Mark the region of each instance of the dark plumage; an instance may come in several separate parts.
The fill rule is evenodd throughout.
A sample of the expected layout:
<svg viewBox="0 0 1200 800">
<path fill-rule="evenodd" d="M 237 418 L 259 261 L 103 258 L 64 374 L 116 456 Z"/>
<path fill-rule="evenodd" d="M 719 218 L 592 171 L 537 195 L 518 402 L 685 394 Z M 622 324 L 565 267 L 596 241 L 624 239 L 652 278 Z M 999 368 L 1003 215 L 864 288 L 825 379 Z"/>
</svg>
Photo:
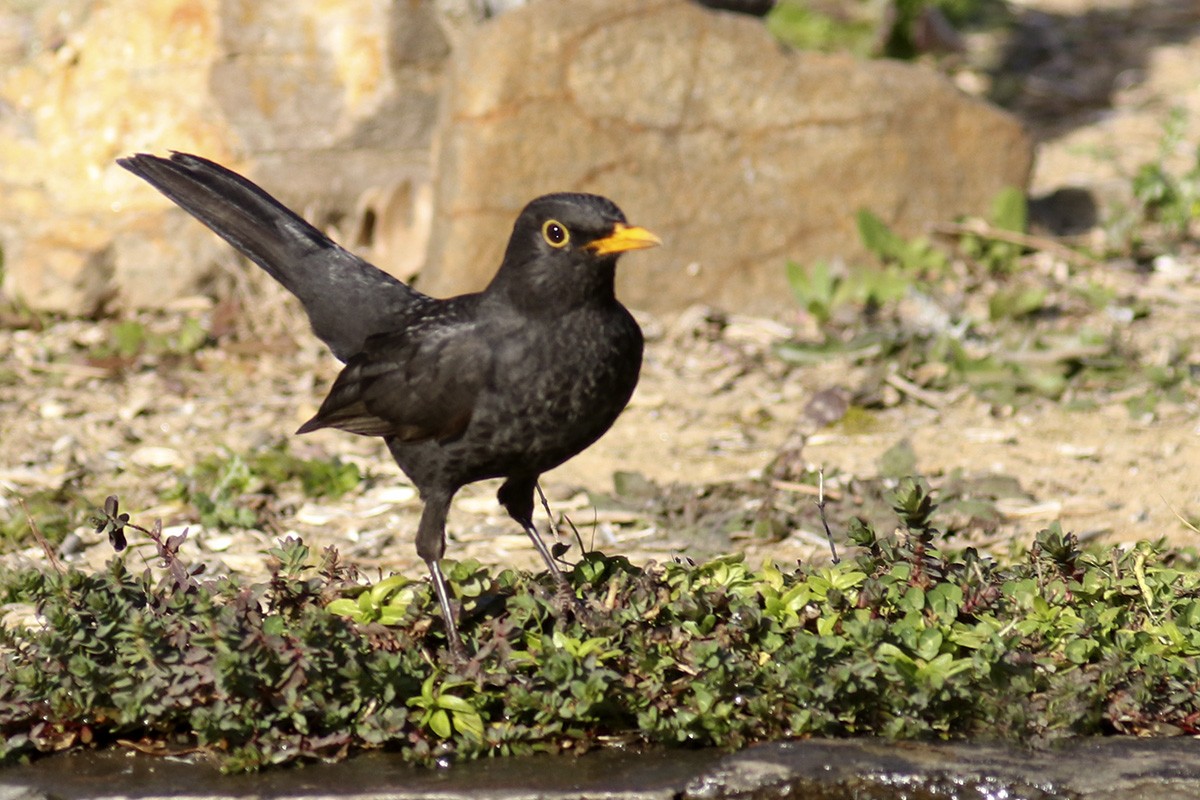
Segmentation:
<svg viewBox="0 0 1200 800">
<path fill-rule="evenodd" d="M 345 365 L 316 416 L 299 429 L 300 434 L 327 427 L 383 438 L 397 463 L 418 489 L 425 503 L 416 538 L 418 554 L 427 562 L 445 619 L 448 642 L 457 653 L 462 651 L 440 563 L 445 547 L 445 524 L 452 497 L 465 484 L 488 478 L 505 478 L 497 499 L 528 533 L 557 581 L 566 583 L 532 522 L 535 484 L 540 474 L 566 461 L 603 435 L 626 405 L 638 380 L 643 344 L 640 328 L 614 295 L 615 265 L 620 252 L 657 245 L 659 240 L 644 229 L 627 225 L 623 214 L 610 200 L 590 194 L 551 194 L 533 200 L 518 216 L 500 268 L 485 291 L 442 300 L 416 291 L 346 251 L 245 178 L 205 159 L 175 152 L 169 159 L 143 154 L 118 160 L 119 165 L 142 177 L 272 275 L 301 301 L 315 332 Z"/>
</svg>

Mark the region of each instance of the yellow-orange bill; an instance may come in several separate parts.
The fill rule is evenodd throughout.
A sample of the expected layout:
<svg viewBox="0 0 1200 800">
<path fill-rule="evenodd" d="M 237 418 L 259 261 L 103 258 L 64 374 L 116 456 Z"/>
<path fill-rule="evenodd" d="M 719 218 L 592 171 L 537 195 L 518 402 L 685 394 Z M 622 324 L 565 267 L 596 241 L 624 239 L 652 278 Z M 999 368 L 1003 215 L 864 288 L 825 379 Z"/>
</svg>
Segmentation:
<svg viewBox="0 0 1200 800">
<path fill-rule="evenodd" d="M 650 248 L 661 244 L 661 240 L 647 229 L 618 222 L 610 235 L 593 241 L 587 244 L 586 248 L 597 255 L 605 255 L 640 249 Z"/>
</svg>

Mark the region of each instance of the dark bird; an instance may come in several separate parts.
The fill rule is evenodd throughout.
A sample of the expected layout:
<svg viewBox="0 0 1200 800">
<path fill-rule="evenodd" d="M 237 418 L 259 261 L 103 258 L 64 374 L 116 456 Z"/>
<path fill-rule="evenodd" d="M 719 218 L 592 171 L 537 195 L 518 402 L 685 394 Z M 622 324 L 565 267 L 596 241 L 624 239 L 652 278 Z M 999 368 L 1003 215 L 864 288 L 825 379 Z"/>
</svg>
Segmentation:
<svg viewBox="0 0 1200 800">
<path fill-rule="evenodd" d="M 499 270 L 484 291 L 440 300 L 422 294 L 347 251 L 247 179 L 215 163 L 193 155 L 175 153 L 169 158 L 140 154 L 118 160 L 259 265 L 301 301 L 315 333 L 345 365 L 315 417 L 300 427 L 299 434 L 329 427 L 384 439 L 394 459 L 420 492 L 424 505 L 416 536 L 417 551 L 428 567 L 444 618 L 448 643 L 456 654 L 464 653 L 440 562 L 445 550 L 445 525 L 452 498 L 467 483 L 503 477 L 497 500 L 529 535 L 561 589 L 566 582 L 533 523 L 534 491 L 539 475 L 581 452 L 608 430 L 627 403 L 638 381 L 643 349 L 642 331 L 614 293 L 615 266 L 621 252 L 655 246 L 661 241 L 644 228 L 628 225 L 619 207 L 601 196 L 576 193 L 549 194 L 531 201 L 518 216 Z"/>
</svg>

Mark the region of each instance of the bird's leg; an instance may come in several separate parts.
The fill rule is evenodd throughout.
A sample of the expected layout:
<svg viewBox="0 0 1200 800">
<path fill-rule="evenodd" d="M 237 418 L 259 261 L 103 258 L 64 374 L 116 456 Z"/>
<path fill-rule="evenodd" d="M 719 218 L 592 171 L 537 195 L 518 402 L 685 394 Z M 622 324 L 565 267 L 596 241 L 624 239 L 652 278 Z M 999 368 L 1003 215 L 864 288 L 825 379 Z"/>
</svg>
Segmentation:
<svg viewBox="0 0 1200 800">
<path fill-rule="evenodd" d="M 445 526 L 452 493 L 422 493 L 425 504 L 419 524 L 416 540 L 417 553 L 425 562 L 430 572 L 431 578 L 442 612 L 447 641 L 451 651 L 456 658 L 465 659 L 466 653 L 457 629 L 456 614 L 452 606 L 448 586 L 439 564 L 445 549 Z"/>
<path fill-rule="evenodd" d="M 457 659 L 465 660 L 467 655 L 465 648 L 457 631 L 456 616 L 451 604 L 448 588 L 438 560 L 426 561 L 439 602 L 444 620 L 444 626 L 450 650 Z"/>
<path fill-rule="evenodd" d="M 549 572 L 556 585 L 555 599 L 561 610 L 570 610 L 578 620 L 585 621 L 589 618 L 585 605 L 577 596 L 573 588 L 560 569 L 537 529 L 533 524 L 529 523 L 524 525 L 525 530 L 548 567 Z"/>
<path fill-rule="evenodd" d="M 519 523 L 529 536 L 546 564 L 552 578 L 561 586 L 567 582 L 553 556 L 542 539 L 532 520 L 534 504 L 533 494 L 537 478 L 523 478 L 509 477 L 501 487 L 497 495 L 498 500 L 512 518 Z"/>
<path fill-rule="evenodd" d="M 550 574 L 556 585 L 556 597 L 565 608 L 569 608 L 582 618 L 584 614 L 584 607 L 559 567 L 557 562 L 542 538 L 532 520 L 533 506 L 533 495 L 536 479 L 519 479 L 510 477 L 501 487 L 498 493 L 498 500 L 506 509 L 511 517 L 521 525 L 528 535 L 545 563 Z"/>
<path fill-rule="evenodd" d="M 545 543 L 536 527 L 531 521 L 520 521 L 523 527 L 546 564 L 553 580 L 560 586 L 568 584 L 566 579 L 549 549 Z"/>
</svg>

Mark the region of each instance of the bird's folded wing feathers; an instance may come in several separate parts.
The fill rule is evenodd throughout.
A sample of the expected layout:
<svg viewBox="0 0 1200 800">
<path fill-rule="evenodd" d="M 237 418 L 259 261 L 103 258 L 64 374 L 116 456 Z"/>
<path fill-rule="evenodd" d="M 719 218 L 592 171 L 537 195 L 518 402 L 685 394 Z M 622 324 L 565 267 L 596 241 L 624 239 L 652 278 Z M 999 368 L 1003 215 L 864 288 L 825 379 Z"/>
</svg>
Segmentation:
<svg viewBox="0 0 1200 800">
<path fill-rule="evenodd" d="M 329 426 L 364 435 L 394 437 L 407 441 L 452 439 L 462 433 L 470 421 L 473 408 L 491 370 L 492 350 L 471 322 L 454 325 L 411 330 L 371 338 L 364 352 L 353 358 L 342 371 L 317 415 L 298 430 L 299 434 Z"/>
</svg>

